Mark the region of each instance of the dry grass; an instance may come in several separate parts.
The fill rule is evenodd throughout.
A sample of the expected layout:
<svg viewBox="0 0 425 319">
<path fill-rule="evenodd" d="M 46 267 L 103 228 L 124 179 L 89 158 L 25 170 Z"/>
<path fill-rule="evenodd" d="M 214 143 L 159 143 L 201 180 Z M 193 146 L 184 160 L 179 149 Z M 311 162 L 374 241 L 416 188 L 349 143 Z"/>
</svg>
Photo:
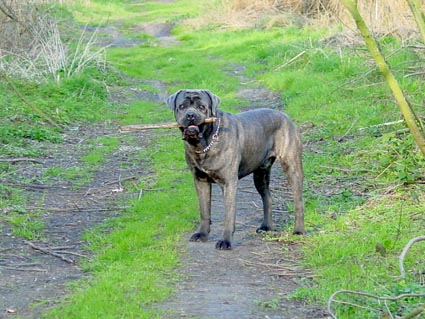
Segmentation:
<svg viewBox="0 0 425 319">
<path fill-rule="evenodd" d="M 325 27 L 340 23 L 351 29 L 355 29 L 354 22 L 339 0 L 259 0 L 255 1 L 249 0 L 222 0 L 218 6 L 205 8 L 206 16 L 188 22 L 194 26 L 209 23 L 219 24 L 226 28 L 240 28 L 256 26 L 265 27 L 288 25 L 312 25 Z M 368 24 L 376 34 L 396 34 L 406 38 L 416 31 L 416 26 L 406 1 L 392 0 L 359 0 L 358 4 L 361 12 Z"/>
<path fill-rule="evenodd" d="M 104 48 L 93 50 L 95 45 L 97 32 L 89 33 L 83 30 L 75 48 L 70 48 L 71 39 L 64 41 L 63 32 L 55 18 L 49 13 L 55 3 L 61 3 L 61 0 L 28 0 L 24 1 L 6 0 L 0 0 L 0 71 L 12 77 L 20 78 L 38 81 L 52 77 L 59 83 L 63 77 L 69 77 L 91 65 L 103 67 L 105 62 L 104 53 Z"/>
</svg>

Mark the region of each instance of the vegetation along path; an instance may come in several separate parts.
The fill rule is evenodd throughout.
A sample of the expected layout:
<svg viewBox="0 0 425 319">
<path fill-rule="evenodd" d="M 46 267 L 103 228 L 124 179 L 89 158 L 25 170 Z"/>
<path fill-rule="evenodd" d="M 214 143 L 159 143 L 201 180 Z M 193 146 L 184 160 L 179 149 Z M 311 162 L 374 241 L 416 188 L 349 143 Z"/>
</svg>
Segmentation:
<svg viewBox="0 0 425 319">
<path fill-rule="evenodd" d="M 334 34 L 329 28 L 300 26 L 311 13 L 302 18 L 279 7 L 261 11 L 260 4 L 244 6 L 240 1 L 219 4 L 208 1 L 112 1 L 91 0 L 51 6 L 47 12 L 65 24 L 58 27 L 64 38 L 75 38 L 68 51 L 85 44 L 100 55 L 90 60 L 76 74 L 59 68 L 53 78 L 29 80 L 8 71 L 0 85 L 1 148 L 0 161 L 0 318 L 89 318 L 177 318 L 308 319 L 331 318 L 325 306 L 330 294 L 342 289 L 362 290 L 384 296 L 410 292 L 420 296 L 391 304 L 362 300 L 357 296 L 342 301 L 336 311 L 338 318 L 400 318 L 423 302 L 423 247 L 420 242 L 406 259 L 409 276 L 400 280 L 396 271 L 399 251 L 409 239 L 422 233 L 425 223 L 422 212 L 425 164 L 401 126 L 398 113 L 371 67 L 363 50 L 351 49 L 359 44 L 346 33 Z M 232 251 L 218 251 L 214 246 L 222 231 L 224 211 L 220 188 L 213 186 L 212 231 L 207 243 L 195 243 L 187 241 L 199 219 L 198 206 L 191 175 L 186 167 L 179 129 L 120 133 L 117 128 L 124 124 L 173 122 L 173 116 L 163 100 L 180 88 L 207 88 L 222 98 L 220 108 L 233 113 L 262 106 L 287 111 L 303 132 L 307 237 L 290 234 L 293 221 L 291 191 L 278 164 L 272 171 L 273 218 L 277 230 L 263 235 L 255 232 L 262 219 L 261 202 L 250 177 L 241 180 L 238 188 L 236 232 Z M 413 72 L 403 82 L 407 89 L 415 89 L 412 101 L 423 101 L 421 81 L 417 80 L 414 59 L 422 55 L 413 45 L 408 53 L 396 49 L 389 60 L 397 66 L 395 73 Z M 13 5 L 0 6 L 0 21 L 9 27 L 15 19 L 25 25 L 18 12 L 33 12 L 19 9 L 12 15 Z M 3 60 L 0 37 L 0 73 L 15 57 Z M 399 45 L 396 39 L 381 41 L 387 51 Z M 45 115 L 33 114 L 36 105 Z"/>
</svg>

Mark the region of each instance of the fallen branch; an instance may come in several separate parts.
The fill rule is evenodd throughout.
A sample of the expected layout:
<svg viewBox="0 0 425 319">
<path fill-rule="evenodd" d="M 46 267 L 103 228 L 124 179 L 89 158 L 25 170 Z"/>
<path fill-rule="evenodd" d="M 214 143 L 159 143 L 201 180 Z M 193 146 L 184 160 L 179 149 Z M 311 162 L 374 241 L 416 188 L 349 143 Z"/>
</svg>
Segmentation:
<svg viewBox="0 0 425 319">
<path fill-rule="evenodd" d="M 18 271 L 38 272 L 45 272 L 49 271 L 47 269 L 37 268 L 23 268 L 7 266 L 0 265 L 1 268 L 9 270 Z"/>
<path fill-rule="evenodd" d="M 377 128 L 383 127 L 390 126 L 391 126 L 399 124 L 404 123 L 404 120 L 399 120 L 395 121 L 387 122 L 383 123 L 374 125 L 367 127 L 362 127 L 357 130 L 361 131 L 368 129 Z"/>
<path fill-rule="evenodd" d="M 39 117 L 45 120 L 50 124 L 53 126 L 58 127 L 62 127 L 54 121 L 43 111 L 37 106 L 28 100 L 26 98 L 10 79 L 4 72 L 0 71 L 0 77 L 4 79 L 11 88 L 23 103 L 30 107 L 32 111 L 36 113 Z"/>
<path fill-rule="evenodd" d="M 413 244 L 417 242 L 425 240 L 425 235 L 423 236 L 419 236 L 414 238 L 409 241 L 403 249 L 401 254 L 399 258 L 399 262 L 400 274 L 402 278 L 406 278 L 406 274 L 404 266 L 404 260 L 407 253 Z"/>
<path fill-rule="evenodd" d="M 306 50 L 305 50 L 303 51 L 302 51 L 288 61 L 279 66 L 274 69 L 275 72 L 289 65 L 294 62 L 299 58 L 306 53 Z"/>
<path fill-rule="evenodd" d="M 136 131 L 154 129 L 165 129 L 178 128 L 182 126 L 177 123 L 173 122 L 174 123 L 154 124 L 139 124 L 123 126 L 120 126 L 120 132 L 125 132 Z M 212 117 L 204 119 L 204 123 L 213 123 L 217 120 L 216 119 L 215 117 Z"/>
<path fill-rule="evenodd" d="M 10 159 L 0 158 L 0 162 L 12 163 L 23 162 L 32 162 L 42 164 L 44 163 L 40 160 L 31 158 L 12 158 Z"/>
<path fill-rule="evenodd" d="M 35 250 L 37 250 L 49 255 L 53 256 L 62 260 L 68 263 L 73 264 L 75 263 L 75 261 L 71 259 L 67 258 L 60 254 L 50 250 L 36 245 L 31 242 L 27 241 L 25 241 L 25 243 Z"/>
<path fill-rule="evenodd" d="M 402 319 L 412 319 L 418 316 L 420 313 L 425 312 L 425 305 L 421 305 L 421 306 L 415 309 L 410 313 L 403 317 Z"/>
<path fill-rule="evenodd" d="M 379 310 L 358 304 L 354 304 L 346 301 L 340 300 L 336 300 L 335 297 L 340 294 L 345 294 L 356 295 L 374 299 L 378 301 L 382 301 L 386 304 L 387 301 L 397 301 L 401 299 L 410 298 L 421 298 L 425 297 L 425 293 L 409 293 L 403 294 L 393 297 L 384 296 L 380 296 L 365 292 L 349 290 L 339 290 L 332 294 L 328 300 L 327 309 L 329 313 L 333 319 L 338 319 L 337 315 L 333 312 L 332 307 L 332 303 L 337 303 L 370 310 L 377 311 Z M 403 249 L 401 254 L 399 258 L 399 265 L 402 279 L 406 277 L 406 272 L 404 266 L 404 260 L 407 253 L 414 243 L 425 240 L 425 234 L 411 239 L 406 245 Z M 400 319 L 409 319 L 414 318 L 421 313 L 425 312 L 425 305 L 423 304 L 418 307 Z M 388 307 L 387 308 L 388 314 L 393 318 L 392 314 Z"/>
<path fill-rule="evenodd" d="M 372 298 L 379 301 L 397 301 L 401 299 L 416 297 L 425 297 L 425 294 L 419 294 L 409 293 L 403 294 L 393 297 L 385 297 L 359 291 L 345 290 L 339 290 L 332 294 L 329 299 L 327 305 L 327 310 L 333 319 L 338 319 L 336 315 L 331 308 L 332 302 L 344 304 L 348 303 L 344 301 L 335 300 L 335 297 L 340 294 L 349 294 L 362 296 Z M 419 307 L 414 311 L 419 311 L 419 313 L 423 311 L 423 307 Z M 361 308 L 371 309 L 371 308 L 359 305 L 355 305 Z M 408 317 L 402 317 L 405 318 L 412 318 L 409 313 Z"/>
</svg>

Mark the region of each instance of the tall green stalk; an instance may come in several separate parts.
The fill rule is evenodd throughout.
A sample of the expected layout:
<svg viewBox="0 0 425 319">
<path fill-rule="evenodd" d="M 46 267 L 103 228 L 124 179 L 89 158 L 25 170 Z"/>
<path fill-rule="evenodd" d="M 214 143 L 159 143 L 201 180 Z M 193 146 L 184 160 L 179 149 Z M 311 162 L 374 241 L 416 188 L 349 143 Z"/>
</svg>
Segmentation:
<svg viewBox="0 0 425 319">
<path fill-rule="evenodd" d="M 353 17 L 370 53 L 376 62 L 378 68 L 384 76 L 399 106 L 407 125 L 422 153 L 425 155 L 425 133 L 419 119 L 415 114 L 408 102 L 397 80 L 394 76 L 385 60 L 385 59 L 378 46 L 376 41 L 367 26 L 358 9 L 357 0 L 341 0 L 342 4 L 347 8 Z"/>
<path fill-rule="evenodd" d="M 423 41 L 425 44 L 425 17 L 423 12 L 421 9 L 421 4 L 419 0 L 407 0 L 411 10 L 414 17 Z"/>
</svg>

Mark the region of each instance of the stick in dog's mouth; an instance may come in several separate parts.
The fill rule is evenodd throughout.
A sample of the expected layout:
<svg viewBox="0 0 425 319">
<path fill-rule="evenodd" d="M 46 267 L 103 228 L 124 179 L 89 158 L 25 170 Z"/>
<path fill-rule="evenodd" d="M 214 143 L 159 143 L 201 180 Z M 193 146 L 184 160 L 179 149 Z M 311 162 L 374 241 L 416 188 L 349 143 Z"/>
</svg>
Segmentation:
<svg viewBox="0 0 425 319">
<path fill-rule="evenodd" d="M 157 124 L 138 124 L 132 125 L 120 126 L 120 132 L 138 131 L 142 130 L 155 129 L 160 129 L 181 128 L 185 129 L 181 125 L 175 122 L 171 123 Z M 205 119 L 203 123 L 213 123 L 218 119 L 214 117 L 210 117 Z"/>
</svg>

